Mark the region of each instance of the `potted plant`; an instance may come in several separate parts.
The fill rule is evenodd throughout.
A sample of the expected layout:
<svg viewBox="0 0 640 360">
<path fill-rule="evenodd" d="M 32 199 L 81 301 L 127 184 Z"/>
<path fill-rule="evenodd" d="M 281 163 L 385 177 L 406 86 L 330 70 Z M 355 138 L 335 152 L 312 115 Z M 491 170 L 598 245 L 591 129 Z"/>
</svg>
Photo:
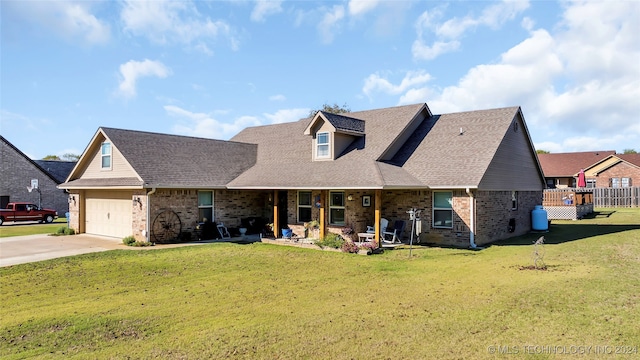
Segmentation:
<svg viewBox="0 0 640 360">
<path fill-rule="evenodd" d="M 305 235 L 305 237 L 309 238 L 309 231 L 313 231 L 313 238 L 317 238 L 317 234 L 316 231 L 317 229 L 318 231 L 320 223 L 316 220 L 312 220 L 312 221 L 304 223 Z"/>
</svg>

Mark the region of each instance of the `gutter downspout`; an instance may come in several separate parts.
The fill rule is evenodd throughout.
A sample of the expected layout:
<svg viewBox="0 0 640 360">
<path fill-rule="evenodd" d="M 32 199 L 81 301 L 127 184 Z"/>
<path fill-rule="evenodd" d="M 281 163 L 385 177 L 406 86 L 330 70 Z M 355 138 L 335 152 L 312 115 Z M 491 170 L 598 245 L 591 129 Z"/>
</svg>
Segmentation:
<svg viewBox="0 0 640 360">
<path fill-rule="evenodd" d="M 146 206 L 147 210 L 146 219 L 146 230 L 145 228 L 146 234 L 145 233 L 147 242 L 150 242 L 150 199 L 149 201 L 150 196 L 154 194 L 156 192 L 156 188 L 154 187 L 153 186 L 152 190 L 147 193 Z"/>
<path fill-rule="evenodd" d="M 478 247 L 475 243 L 475 224 L 474 220 L 475 214 L 475 201 L 473 193 L 470 189 L 471 188 L 466 188 L 466 190 L 465 190 L 469 197 L 469 201 L 470 231 L 470 246 L 472 249 L 476 249 Z"/>
</svg>

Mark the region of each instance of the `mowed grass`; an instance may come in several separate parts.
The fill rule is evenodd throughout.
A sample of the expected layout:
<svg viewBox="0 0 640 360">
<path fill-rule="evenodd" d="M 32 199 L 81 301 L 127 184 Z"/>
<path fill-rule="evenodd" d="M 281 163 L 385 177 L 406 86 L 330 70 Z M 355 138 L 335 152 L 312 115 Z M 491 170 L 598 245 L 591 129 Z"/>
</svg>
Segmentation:
<svg viewBox="0 0 640 360">
<path fill-rule="evenodd" d="M 26 222 L 6 223 L 0 226 L 0 237 L 7 237 L 42 234 L 51 234 L 56 232 L 56 230 L 62 226 L 66 226 L 67 218 L 57 218 L 50 224 L 34 222 Z"/>
<path fill-rule="evenodd" d="M 243 359 L 418 359 L 549 358 L 561 357 L 539 347 L 556 347 L 555 353 L 577 351 L 577 346 L 593 346 L 589 358 L 597 358 L 594 347 L 629 352 L 606 358 L 637 358 L 640 335 L 640 209 L 619 209 L 580 221 L 554 221 L 545 237 L 548 243 L 544 247 L 547 270 L 526 270 L 532 264 L 533 242 L 542 234 L 532 234 L 496 244 L 481 251 L 415 247 L 410 258 L 408 249 L 399 249 L 371 257 L 263 244 L 241 245 L 215 244 L 145 251 L 113 251 L 0 268 L 0 359 L 34 358 Z"/>
</svg>

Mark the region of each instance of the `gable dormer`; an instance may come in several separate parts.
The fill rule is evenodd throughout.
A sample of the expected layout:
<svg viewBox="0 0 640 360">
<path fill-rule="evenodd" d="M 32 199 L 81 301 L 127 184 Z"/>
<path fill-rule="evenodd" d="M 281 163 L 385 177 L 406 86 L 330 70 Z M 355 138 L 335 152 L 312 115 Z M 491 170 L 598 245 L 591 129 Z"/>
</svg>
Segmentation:
<svg viewBox="0 0 640 360">
<path fill-rule="evenodd" d="M 312 157 L 313 161 L 323 161 L 334 160 L 355 140 L 365 135 L 365 121 L 341 115 L 318 111 L 305 130 L 303 134 L 312 136 Z"/>
</svg>

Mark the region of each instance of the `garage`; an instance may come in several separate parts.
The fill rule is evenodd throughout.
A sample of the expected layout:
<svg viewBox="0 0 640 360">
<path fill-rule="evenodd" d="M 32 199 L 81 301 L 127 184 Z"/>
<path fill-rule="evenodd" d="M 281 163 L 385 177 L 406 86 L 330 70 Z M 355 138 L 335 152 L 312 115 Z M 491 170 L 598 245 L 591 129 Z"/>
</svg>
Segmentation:
<svg viewBox="0 0 640 360">
<path fill-rule="evenodd" d="M 105 236 L 121 238 L 132 235 L 132 192 L 128 191 L 88 191 L 86 195 L 86 233 Z"/>
</svg>

